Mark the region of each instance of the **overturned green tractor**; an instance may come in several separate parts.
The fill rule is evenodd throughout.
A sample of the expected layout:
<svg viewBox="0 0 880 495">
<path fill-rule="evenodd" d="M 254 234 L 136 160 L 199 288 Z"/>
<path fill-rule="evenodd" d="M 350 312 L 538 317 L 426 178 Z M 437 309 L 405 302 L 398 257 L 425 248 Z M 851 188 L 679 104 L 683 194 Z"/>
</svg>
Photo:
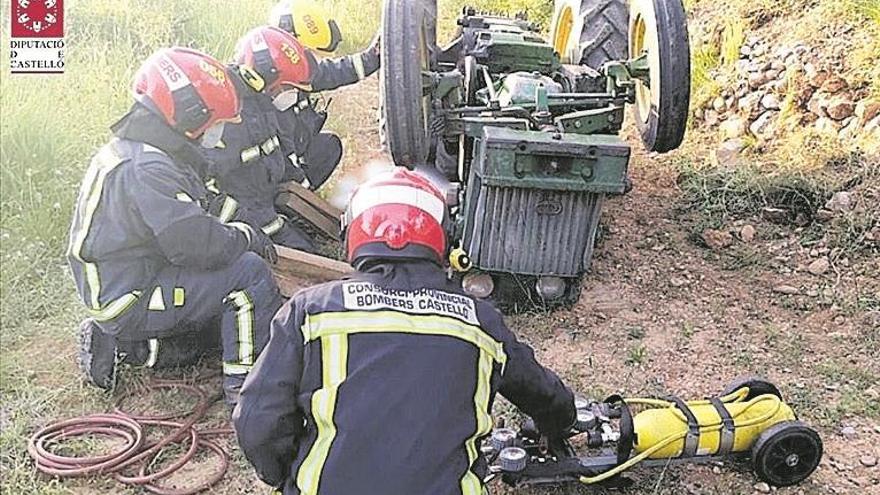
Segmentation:
<svg viewBox="0 0 880 495">
<path fill-rule="evenodd" d="M 436 0 L 387 0 L 384 7 L 381 87 L 384 137 L 395 164 L 429 171 L 447 189 L 453 220 L 450 227 L 451 261 L 466 291 L 478 297 L 491 297 L 503 307 L 513 310 L 575 303 L 580 293 L 580 281 L 589 268 L 604 198 L 629 191 L 628 166 L 631 147 L 619 137 L 628 104 L 647 150 L 663 152 L 678 148 L 683 138 L 688 111 L 690 85 L 688 35 L 681 0 L 558 0 L 549 42 L 525 16 L 505 17 L 463 9 L 454 38 L 441 46 L 437 44 Z"/>
</svg>

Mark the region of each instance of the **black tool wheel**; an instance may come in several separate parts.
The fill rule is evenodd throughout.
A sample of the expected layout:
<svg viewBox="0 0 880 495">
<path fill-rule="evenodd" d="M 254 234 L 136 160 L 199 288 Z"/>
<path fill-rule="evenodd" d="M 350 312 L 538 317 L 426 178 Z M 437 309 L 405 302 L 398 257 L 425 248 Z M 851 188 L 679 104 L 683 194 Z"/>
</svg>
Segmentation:
<svg viewBox="0 0 880 495">
<path fill-rule="evenodd" d="M 629 58 L 635 58 L 647 52 L 650 69 L 650 84 L 637 83 L 634 111 L 635 120 L 645 146 L 648 151 L 664 152 L 676 149 L 681 143 L 684 136 L 689 112 L 690 90 L 690 54 L 686 16 L 681 0 L 631 0 L 629 15 Z"/>
<path fill-rule="evenodd" d="M 748 401 L 762 395 L 770 394 L 782 399 L 782 395 L 778 387 L 765 379 L 757 376 L 744 376 L 736 379 L 724 388 L 719 397 L 725 397 L 745 387 L 749 387 L 749 391 L 745 398 Z"/>
<path fill-rule="evenodd" d="M 805 425 L 797 421 L 786 421 L 772 426 L 761 434 L 752 449 L 752 455 L 753 467 L 757 476 L 768 484 L 781 487 L 795 485 L 806 479 L 818 466 L 823 453 L 823 444 L 817 432 Z"/>
<path fill-rule="evenodd" d="M 598 70 L 606 62 L 614 60 L 625 60 L 628 52 L 627 36 L 628 26 L 628 12 L 625 0 L 566 0 L 557 2 L 551 30 L 554 47 L 566 63 L 584 64 Z"/>
<path fill-rule="evenodd" d="M 381 93 L 383 137 L 395 164 L 412 168 L 419 164 L 427 163 L 431 144 L 429 133 L 430 111 L 430 86 L 426 84 L 423 75 L 432 69 L 436 38 L 436 0 L 385 0 L 383 12 L 382 43 Z"/>
</svg>

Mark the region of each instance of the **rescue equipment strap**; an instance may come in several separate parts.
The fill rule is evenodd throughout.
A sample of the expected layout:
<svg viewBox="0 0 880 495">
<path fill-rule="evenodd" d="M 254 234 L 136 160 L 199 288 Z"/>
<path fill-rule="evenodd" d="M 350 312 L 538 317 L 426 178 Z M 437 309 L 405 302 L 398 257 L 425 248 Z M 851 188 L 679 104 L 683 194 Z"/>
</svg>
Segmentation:
<svg viewBox="0 0 880 495">
<path fill-rule="evenodd" d="M 314 392 L 311 399 L 312 412 L 317 429 L 317 438 L 302 463 L 297 474 L 296 483 L 302 495 L 317 495 L 321 473 L 337 431 L 333 418 L 336 406 L 338 389 L 347 376 L 348 356 L 348 336 L 343 334 L 321 336 L 322 368 L 322 387 Z"/>
<path fill-rule="evenodd" d="M 718 397 L 713 397 L 708 399 L 717 411 L 722 422 L 722 427 L 719 431 L 719 444 L 718 455 L 726 455 L 730 453 L 734 447 L 735 435 L 735 423 L 729 412 L 723 402 Z"/>
<path fill-rule="evenodd" d="M 699 446 L 700 434 L 700 426 L 696 418 L 691 410 L 683 400 L 676 396 L 672 396 L 668 399 L 680 410 L 687 420 L 688 426 L 688 433 L 685 435 L 684 446 L 680 457 L 688 458 L 696 455 Z"/>
</svg>

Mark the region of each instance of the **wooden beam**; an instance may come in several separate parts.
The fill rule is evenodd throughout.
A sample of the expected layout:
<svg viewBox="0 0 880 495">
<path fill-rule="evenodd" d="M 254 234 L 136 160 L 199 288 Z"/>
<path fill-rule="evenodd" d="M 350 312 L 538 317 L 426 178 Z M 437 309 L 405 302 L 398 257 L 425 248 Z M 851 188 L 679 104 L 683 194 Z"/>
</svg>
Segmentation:
<svg viewBox="0 0 880 495">
<path fill-rule="evenodd" d="M 289 182 L 283 185 L 285 190 L 296 195 L 326 216 L 337 219 L 341 217 L 343 211 L 333 206 L 323 198 L 319 196 L 312 191 L 294 182 Z"/>
<path fill-rule="evenodd" d="M 340 219 L 327 216 L 313 205 L 294 193 L 287 191 L 281 199 L 285 205 L 294 211 L 307 221 L 323 232 L 332 239 L 337 241 L 341 240 L 341 226 Z"/>
<path fill-rule="evenodd" d="M 326 281 L 338 279 L 353 272 L 353 268 L 346 263 L 310 253 L 281 246 L 275 246 L 278 253 L 278 263 L 272 268 L 279 276 L 290 278 L 302 278 L 320 281 Z"/>
</svg>

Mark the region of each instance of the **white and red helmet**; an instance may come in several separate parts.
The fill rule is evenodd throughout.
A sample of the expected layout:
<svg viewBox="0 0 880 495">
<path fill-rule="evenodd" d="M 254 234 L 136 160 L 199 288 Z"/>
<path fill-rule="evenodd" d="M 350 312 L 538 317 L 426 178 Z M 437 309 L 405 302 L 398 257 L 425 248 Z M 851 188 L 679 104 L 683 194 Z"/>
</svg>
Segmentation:
<svg viewBox="0 0 880 495">
<path fill-rule="evenodd" d="M 345 214 L 347 260 L 354 265 L 363 258 L 395 258 L 428 259 L 442 265 L 445 258 L 447 243 L 445 228 L 447 216 L 447 209 L 443 193 L 426 178 L 402 167 L 397 167 L 392 171 L 386 172 L 359 186 L 353 194 Z"/>
<path fill-rule="evenodd" d="M 200 137 L 208 129 L 219 124 L 239 121 L 239 100 L 234 86 L 221 62 L 206 54 L 189 48 L 173 47 L 158 50 L 144 62 L 135 74 L 133 88 L 135 99 L 159 114 L 172 128 L 193 139 Z"/>
<path fill-rule="evenodd" d="M 259 74 L 265 83 L 264 91 L 271 95 L 290 87 L 306 87 L 311 84 L 312 68 L 306 48 L 295 38 L 289 33 L 273 26 L 262 26 L 251 30 L 242 37 L 237 44 L 234 59 L 237 64 L 249 67 Z"/>
</svg>

